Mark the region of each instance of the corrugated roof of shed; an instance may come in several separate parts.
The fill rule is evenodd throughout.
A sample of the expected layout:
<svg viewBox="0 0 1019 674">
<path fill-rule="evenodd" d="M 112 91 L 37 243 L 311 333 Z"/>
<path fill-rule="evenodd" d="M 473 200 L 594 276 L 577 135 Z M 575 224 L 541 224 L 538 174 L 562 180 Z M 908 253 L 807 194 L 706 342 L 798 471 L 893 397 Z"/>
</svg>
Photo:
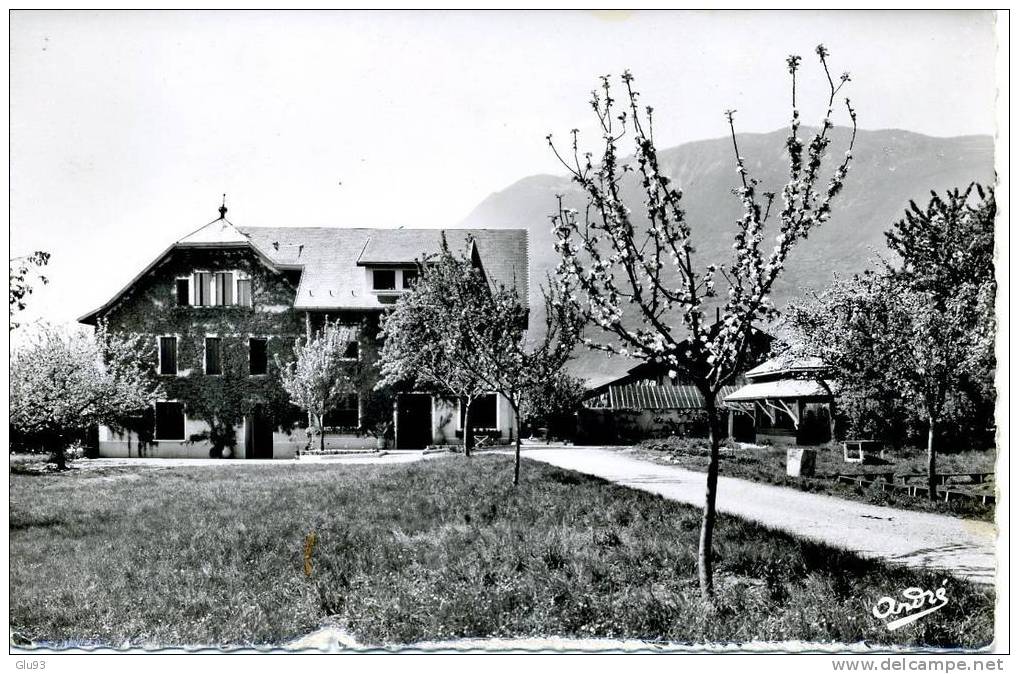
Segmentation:
<svg viewBox="0 0 1019 674">
<path fill-rule="evenodd" d="M 704 407 L 704 398 L 694 385 L 686 385 L 634 383 L 630 384 L 609 386 L 606 392 L 585 402 L 586 406 L 593 409 L 630 410 L 700 409 Z M 726 385 L 718 395 L 722 399 L 739 387 Z"/>
</svg>

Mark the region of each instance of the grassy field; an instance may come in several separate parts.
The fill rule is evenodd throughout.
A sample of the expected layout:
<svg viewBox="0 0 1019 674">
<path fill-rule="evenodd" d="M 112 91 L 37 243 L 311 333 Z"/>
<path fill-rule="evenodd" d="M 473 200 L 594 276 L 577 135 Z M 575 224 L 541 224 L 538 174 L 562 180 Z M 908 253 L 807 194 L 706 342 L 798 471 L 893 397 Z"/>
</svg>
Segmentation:
<svg viewBox="0 0 1019 674">
<path fill-rule="evenodd" d="M 897 474 L 926 474 L 926 452 L 912 447 L 886 453 L 886 462 L 879 465 L 866 465 L 845 462 L 841 447 L 817 446 L 816 468 L 817 478 L 790 477 L 786 473 L 786 446 L 740 446 L 729 443 L 722 450 L 720 458 L 720 472 L 724 475 L 830 495 L 874 504 L 990 521 L 994 521 L 994 505 L 968 499 L 932 502 L 924 496 L 914 496 L 898 491 L 882 491 L 879 487 L 837 483 L 829 477 L 836 474 L 851 475 L 866 475 L 893 471 Z M 632 450 L 635 454 L 658 462 L 706 472 L 709 459 L 709 448 L 705 440 L 673 438 L 643 441 Z M 938 456 L 938 473 L 994 472 L 995 452 L 991 450 L 948 453 Z M 953 489 L 993 490 L 993 484 L 952 486 Z M 912 484 L 927 484 L 921 480 Z"/>
<path fill-rule="evenodd" d="M 60 474 L 13 474 L 10 479 L 10 622 L 17 638 L 56 644 L 126 645 L 279 644 L 311 631 L 332 615 L 365 644 L 406 643 L 428 639 L 498 636 L 622 637 L 702 643 L 792 640 L 976 647 L 992 640 L 993 594 L 961 581 L 948 579 L 949 606 L 892 634 L 870 612 L 877 599 L 913 586 L 935 589 L 945 577 L 889 567 L 732 518 L 720 517 L 715 544 L 718 597 L 713 607 L 701 603 L 695 579 L 699 510 L 527 460 L 520 489 L 510 487 L 511 458 L 489 455 L 467 459 L 457 456 L 398 466 L 242 466 L 83 468 Z M 303 572 L 306 535 L 316 533 L 310 579 Z"/>
</svg>

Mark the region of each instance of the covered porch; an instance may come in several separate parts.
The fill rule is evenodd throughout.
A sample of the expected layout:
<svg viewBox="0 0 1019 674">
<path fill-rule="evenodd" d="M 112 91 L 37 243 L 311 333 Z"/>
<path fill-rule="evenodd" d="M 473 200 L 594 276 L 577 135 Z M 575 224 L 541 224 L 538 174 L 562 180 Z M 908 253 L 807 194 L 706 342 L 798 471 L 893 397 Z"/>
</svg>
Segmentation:
<svg viewBox="0 0 1019 674">
<path fill-rule="evenodd" d="M 730 435 L 736 439 L 754 442 L 769 441 L 775 444 L 816 445 L 827 443 L 832 439 L 832 429 L 830 407 L 832 397 L 829 383 L 810 379 L 779 379 L 770 381 L 750 383 L 725 397 L 724 404 L 730 411 Z M 741 433 L 737 430 L 741 418 L 750 423 L 741 424 L 745 430 Z"/>
</svg>

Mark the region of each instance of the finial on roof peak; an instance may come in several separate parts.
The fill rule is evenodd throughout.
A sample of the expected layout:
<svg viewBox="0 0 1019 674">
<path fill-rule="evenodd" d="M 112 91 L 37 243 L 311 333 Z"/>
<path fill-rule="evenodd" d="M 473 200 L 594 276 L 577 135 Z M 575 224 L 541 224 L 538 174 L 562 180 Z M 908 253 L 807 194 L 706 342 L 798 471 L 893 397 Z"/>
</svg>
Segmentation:
<svg viewBox="0 0 1019 674">
<path fill-rule="evenodd" d="M 220 219 L 224 219 L 228 209 L 225 204 L 226 195 L 224 192 L 223 197 L 223 201 L 221 206 L 219 209 Z"/>
</svg>

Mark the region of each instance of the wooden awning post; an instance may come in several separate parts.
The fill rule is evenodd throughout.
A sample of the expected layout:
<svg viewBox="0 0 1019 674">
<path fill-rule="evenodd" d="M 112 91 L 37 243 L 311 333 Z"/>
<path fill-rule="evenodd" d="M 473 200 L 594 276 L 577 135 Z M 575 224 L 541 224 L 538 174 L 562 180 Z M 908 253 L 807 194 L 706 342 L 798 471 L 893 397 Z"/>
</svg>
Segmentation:
<svg viewBox="0 0 1019 674">
<path fill-rule="evenodd" d="M 788 404 L 783 400 L 779 399 L 778 401 L 784 410 L 790 417 L 793 421 L 795 430 L 799 430 L 800 421 L 800 417 L 798 411 L 798 404 L 796 411 L 790 408 Z"/>
</svg>

